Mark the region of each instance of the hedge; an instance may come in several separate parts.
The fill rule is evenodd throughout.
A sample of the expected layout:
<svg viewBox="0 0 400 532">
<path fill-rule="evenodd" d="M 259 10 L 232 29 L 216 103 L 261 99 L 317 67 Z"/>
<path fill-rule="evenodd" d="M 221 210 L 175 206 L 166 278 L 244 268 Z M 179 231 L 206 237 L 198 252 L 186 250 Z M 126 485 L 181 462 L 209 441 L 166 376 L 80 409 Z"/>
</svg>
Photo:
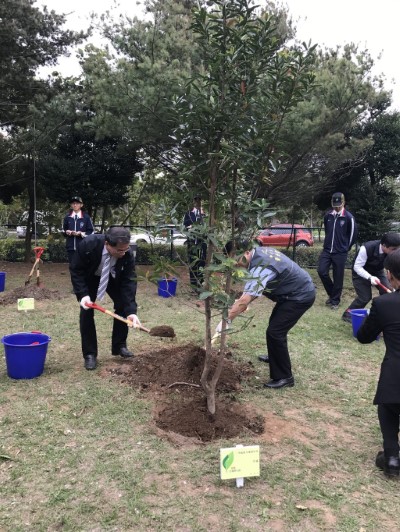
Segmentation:
<svg viewBox="0 0 400 532">
<path fill-rule="evenodd" d="M 38 245 L 46 248 L 41 257 L 44 262 L 63 263 L 69 262 L 65 246 L 65 240 L 50 239 L 38 241 Z M 8 238 L 0 240 L 0 260 L 10 262 L 23 262 L 25 253 L 25 242 L 22 240 L 17 240 Z M 152 256 L 155 255 L 166 257 L 171 259 L 171 246 L 158 244 L 153 246 L 149 244 L 141 244 L 137 247 L 136 254 L 136 264 L 152 264 Z M 172 259 L 179 263 L 187 263 L 187 253 L 186 246 L 173 247 Z M 35 257 L 33 249 L 34 244 L 32 242 L 32 257 Z"/>
<path fill-rule="evenodd" d="M 136 253 L 136 264 L 150 265 L 153 263 L 152 256 L 159 256 L 171 259 L 178 264 L 187 264 L 187 246 L 175 246 L 171 252 L 171 245 L 155 244 L 153 245 L 144 243 L 137 246 Z M 64 240 L 49 239 L 38 241 L 38 245 L 45 247 L 45 251 L 42 256 L 42 259 L 47 262 L 64 263 L 68 261 Z M 11 262 L 24 262 L 24 257 L 25 243 L 21 240 L 9 239 L 2 239 L 0 242 L 0 260 Z M 316 268 L 321 250 L 320 246 L 302 247 L 295 249 L 294 261 L 304 268 Z M 346 267 L 351 268 L 352 263 L 357 252 L 355 245 L 348 255 Z M 281 252 L 293 260 L 293 249 L 280 248 Z M 32 258 L 35 254 L 32 250 Z"/>
</svg>

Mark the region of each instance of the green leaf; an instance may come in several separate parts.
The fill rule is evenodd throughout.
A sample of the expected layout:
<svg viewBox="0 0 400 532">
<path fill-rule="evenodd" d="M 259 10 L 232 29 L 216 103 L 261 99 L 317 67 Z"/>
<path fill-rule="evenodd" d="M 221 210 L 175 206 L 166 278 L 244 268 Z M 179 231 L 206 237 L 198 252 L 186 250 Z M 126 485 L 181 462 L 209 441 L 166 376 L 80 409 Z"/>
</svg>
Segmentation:
<svg viewBox="0 0 400 532">
<path fill-rule="evenodd" d="M 199 296 L 199 299 L 202 300 L 204 300 L 213 295 L 213 292 L 208 291 L 204 291 L 206 292 L 202 292 Z"/>
</svg>

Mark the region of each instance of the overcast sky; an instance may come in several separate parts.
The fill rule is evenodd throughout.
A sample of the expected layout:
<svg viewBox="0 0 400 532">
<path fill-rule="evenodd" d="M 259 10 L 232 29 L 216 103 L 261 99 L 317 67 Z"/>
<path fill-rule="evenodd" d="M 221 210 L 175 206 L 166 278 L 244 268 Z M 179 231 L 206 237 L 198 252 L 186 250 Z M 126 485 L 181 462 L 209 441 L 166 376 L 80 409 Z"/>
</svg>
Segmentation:
<svg viewBox="0 0 400 532">
<path fill-rule="evenodd" d="M 375 73 L 383 73 L 386 79 L 385 88 L 393 90 L 394 107 L 400 111 L 400 72 L 398 54 L 400 29 L 399 25 L 400 5 L 399 0 L 287 0 L 283 3 L 287 5 L 297 27 L 297 37 L 303 40 L 331 47 L 351 42 L 359 44 L 362 49 L 368 49 L 376 62 Z M 64 2 L 60 0 L 38 0 L 36 6 L 45 5 L 59 13 L 68 13 L 68 20 L 67 27 L 71 29 L 83 29 L 87 27 L 89 13 L 94 11 L 100 14 L 113 7 L 113 0 L 68 0 Z M 142 11 L 140 2 L 133 0 L 117 0 L 118 6 L 117 11 L 132 16 L 140 16 Z M 75 60 L 71 59 L 61 63 L 62 74 L 69 75 L 77 73 Z"/>
</svg>

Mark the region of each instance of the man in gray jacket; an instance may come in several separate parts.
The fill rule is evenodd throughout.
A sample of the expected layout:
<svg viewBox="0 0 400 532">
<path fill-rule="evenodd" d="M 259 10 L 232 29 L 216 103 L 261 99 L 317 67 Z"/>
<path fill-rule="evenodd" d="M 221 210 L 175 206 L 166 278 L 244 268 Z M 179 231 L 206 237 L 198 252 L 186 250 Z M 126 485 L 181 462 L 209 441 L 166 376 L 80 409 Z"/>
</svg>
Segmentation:
<svg viewBox="0 0 400 532">
<path fill-rule="evenodd" d="M 226 248 L 227 255 L 237 258 L 237 266 L 246 268 L 250 279 L 245 285 L 242 296 L 237 300 L 229 310 L 227 319 L 223 320 L 218 324 L 216 332 L 221 333 L 223 326 L 229 328 L 233 319 L 246 310 L 249 304 L 255 299 L 263 295 L 275 303 L 266 332 L 266 339 L 269 358 L 271 380 L 263 386 L 272 389 L 294 386 L 294 378 L 292 374 L 290 357 L 288 351 L 287 334 L 315 301 L 315 287 L 309 274 L 285 255 L 270 247 L 259 247 L 253 248 L 253 244 L 248 241 L 236 242 L 235 250 L 232 241 L 227 243 Z"/>
</svg>

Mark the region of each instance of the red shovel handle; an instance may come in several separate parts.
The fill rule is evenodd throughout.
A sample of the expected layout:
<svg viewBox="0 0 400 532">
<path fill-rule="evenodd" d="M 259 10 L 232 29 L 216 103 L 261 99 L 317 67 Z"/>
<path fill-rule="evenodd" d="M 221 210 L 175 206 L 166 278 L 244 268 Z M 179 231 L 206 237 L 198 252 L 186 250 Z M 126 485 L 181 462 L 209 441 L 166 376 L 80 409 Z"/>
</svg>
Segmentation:
<svg viewBox="0 0 400 532">
<path fill-rule="evenodd" d="M 378 281 L 377 285 L 388 293 L 392 293 L 392 290 L 387 287 L 380 282 Z"/>
<path fill-rule="evenodd" d="M 86 303 L 86 307 L 87 305 L 90 308 L 94 308 L 92 309 L 98 310 L 105 313 L 106 311 L 106 309 L 94 303 Z"/>
</svg>

